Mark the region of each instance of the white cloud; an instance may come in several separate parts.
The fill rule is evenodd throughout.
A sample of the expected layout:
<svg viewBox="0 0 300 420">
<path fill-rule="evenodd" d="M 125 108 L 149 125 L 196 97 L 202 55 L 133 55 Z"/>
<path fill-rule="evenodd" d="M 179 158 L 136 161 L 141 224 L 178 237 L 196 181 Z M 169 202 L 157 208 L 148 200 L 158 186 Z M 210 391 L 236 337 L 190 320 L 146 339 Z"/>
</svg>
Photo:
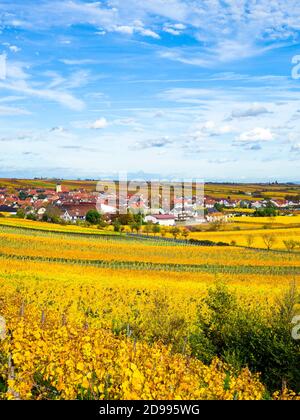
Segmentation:
<svg viewBox="0 0 300 420">
<path fill-rule="evenodd" d="M 172 144 L 172 140 L 167 136 L 162 136 L 164 137 L 160 137 L 153 139 L 147 139 L 142 141 L 138 141 L 131 146 L 130 149 L 133 150 L 142 150 L 146 149 L 153 148 L 161 149 L 171 144 Z"/>
<path fill-rule="evenodd" d="M 58 103 L 70 109 L 78 111 L 85 109 L 85 105 L 82 100 L 78 99 L 70 93 L 59 90 L 53 89 L 54 90 L 48 89 L 38 89 L 30 87 L 27 83 L 23 82 L 19 83 L 0 83 L 0 87 L 13 91 L 27 95 Z"/>
<path fill-rule="evenodd" d="M 240 134 L 235 140 L 239 142 L 251 143 L 252 142 L 270 141 L 274 139 L 274 135 L 271 131 L 270 129 L 269 129 L 257 127 L 249 131 L 246 131 Z"/>
<path fill-rule="evenodd" d="M 257 116 L 270 113 L 270 111 L 268 111 L 266 107 L 265 107 L 261 105 L 255 104 L 253 106 L 246 108 L 241 108 L 233 110 L 231 114 L 231 118 L 233 119 L 238 118 L 257 117 Z"/>
<path fill-rule="evenodd" d="M 199 125 L 194 126 L 194 131 L 191 137 L 196 140 L 200 140 L 204 138 L 223 135 L 229 134 L 235 131 L 234 127 L 230 125 L 224 125 L 216 124 L 213 120 L 209 120 L 204 123 Z"/>
<path fill-rule="evenodd" d="M 94 129 L 103 129 L 107 127 L 108 125 L 107 119 L 102 117 L 98 119 L 89 125 L 89 128 Z"/>
<path fill-rule="evenodd" d="M 119 26 L 115 26 L 114 28 L 114 31 L 117 32 L 124 34 L 131 35 L 134 33 L 134 27 L 130 26 L 123 25 Z"/>
<path fill-rule="evenodd" d="M 211 59 L 202 55 L 200 51 L 196 52 L 192 49 L 187 50 L 186 48 L 182 49 L 178 48 L 174 48 L 172 49 L 165 49 L 158 52 L 158 54 L 161 58 L 165 58 L 185 64 L 193 65 L 203 67 L 207 67 L 211 65 L 212 61 Z"/>
<path fill-rule="evenodd" d="M 117 32 L 128 35 L 132 35 L 135 33 L 137 33 L 143 36 L 150 37 L 155 39 L 159 39 L 160 37 L 157 33 L 150 29 L 144 27 L 143 23 L 139 21 L 135 21 L 134 23 L 133 21 L 133 26 L 122 25 L 118 26 L 117 25 L 112 28 L 112 31 Z"/>
<path fill-rule="evenodd" d="M 59 61 L 67 65 L 73 66 L 82 65 L 93 64 L 97 63 L 97 60 L 91 59 L 62 59 Z"/>
<path fill-rule="evenodd" d="M 15 53 L 22 51 L 20 50 L 22 49 L 14 45 L 10 45 L 9 47 L 10 51 L 14 52 Z"/>
<path fill-rule="evenodd" d="M 166 23 L 163 27 L 163 31 L 175 36 L 177 36 L 181 35 L 186 28 L 186 26 L 180 23 L 174 23 L 176 24 L 170 23 Z"/>
<path fill-rule="evenodd" d="M 291 147 L 290 151 L 296 153 L 300 153 L 300 143 L 296 143 Z"/>
<path fill-rule="evenodd" d="M 52 81 L 47 85 L 41 86 L 38 89 L 29 79 L 32 77 L 24 70 L 28 70 L 29 66 L 24 63 L 14 62 L 8 61 L 6 76 L 6 80 L 0 81 L 0 88 L 19 93 L 28 96 L 40 98 L 44 100 L 47 100 L 58 103 L 70 109 L 78 111 L 85 109 L 85 104 L 82 100 L 77 98 L 70 92 L 65 89 L 68 88 L 77 87 L 85 81 L 86 73 L 78 72 L 74 73 L 69 79 L 64 79 L 56 73 L 50 72 L 45 74 L 52 77 Z M 64 90 L 56 88 L 63 84 L 64 84 Z"/>
<path fill-rule="evenodd" d="M 160 39 L 160 37 L 157 33 L 150 29 L 146 29 L 141 27 L 137 29 L 137 32 L 144 36 L 149 37 L 156 39 Z"/>
<path fill-rule="evenodd" d="M 149 1 L 139 0 L 111 0 L 107 2 L 97 2 L 78 0 L 62 1 L 54 0 L 50 2 L 45 0 L 37 8 L 33 8 L 31 2 L 6 3 L 3 18 L 3 24 L 27 28 L 69 27 L 76 24 L 87 24 L 92 25 L 102 34 L 108 32 L 126 33 L 130 35 L 138 34 L 157 39 L 163 31 L 178 35 L 187 29 L 190 35 L 200 42 L 197 47 L 191 49 L 189 54 L 170 49 L 168 53 L 164 53 L 165 58 L 201 66 L 222 61 L 229 61 L 249 57 L 261 54 L 272 48 L 277 48 L 283 45 L 291 45 L 297 42 L 299 28 L 300 8 L 298 0 L 287 0 L 235 1 L 209 0 L 205 1 L 177 0 L 153 0 Z M 145 26 L 135 24 L 145 22 Z"/>
<path fill-rule="evenodd" d="M 54 133 L 63 134 L 61 133 L 66 133 L 67 131 L 64 127 L 60 126 L 56 126 L 58 127 L 54 127 L 50 129 L 50 132 Z"/>
</svg>

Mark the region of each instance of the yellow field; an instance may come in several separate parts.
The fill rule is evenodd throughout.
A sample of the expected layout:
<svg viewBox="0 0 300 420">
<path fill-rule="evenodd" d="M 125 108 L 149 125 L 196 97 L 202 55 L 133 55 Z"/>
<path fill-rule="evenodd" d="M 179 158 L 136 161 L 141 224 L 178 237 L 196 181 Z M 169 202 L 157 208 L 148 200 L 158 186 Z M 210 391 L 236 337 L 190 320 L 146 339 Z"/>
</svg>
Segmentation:
<svg viewBox="0 0 300 420">
<path fill-rule="evenodd" d="M 268 225 L 269 224 L 276 226 L 277 225 L 285 225 L 283 226 L 291 225 L 295 225 L 299 224 L 300 226 L 300 215 L 296 215 L 292 216 L 286 216 L 264 217 L 250 217 L 246 216 L 238 217 L 234 217 L 233 221 L 238 222 L 255 224 L 257 224 L 255 223 Z"/>
<path fill-rule="evenodd" d="M 273 249 L 286 249 L 283 241 L 288 240 L 293 240 L 300 241 L 300 228 L 288 228 L 278 229 L 274 229 L 258 229 L 229 231 L 209 232 L 196 232 L 190 234 L 190 238 L 202 240 L 208 239 L 214 241 L 222 241 L 230 244 L 233 240 L 238 246 L 247 246 L 248 242 L 247 243 L 249 235 L 254 239 L 250 246 L 256 248 L 266 248 L 266 244 L 264 243 L 263 236 L 270 234 L 275 236 L 276 240 L 274 244 Z"/>
<path fill-rule="evenodd" d="M 0 218 L 0 226 L 8 226 L 39 230 L 51 232 L 73 233 L 84 234 L 95 234 L 100 235 L 104 233 L 105 235 L 114 234 L 111 229 L 100 230 L 95 227 L 84 227 L 70 224 L 66 225 L 55 224 L 36 221 L 32 221 L 27 219 L 11 218 Z"/>
<path fill-rule="evenodd" d="M 68 233 L 69 226 L 56 226 L 62 231 L 51 231 L 48 224 L 12 219 L 0 226 L 0 315 L 5 318 L 7 334 L 0 326 L 0 355 L 2 359 L 0 370 L 1 398 L 20 399 L 71 399 L 264 399 L 267 391 L 259 376 L 245 367 L 238 369 L 216 358 L 205 364 L 191 355 L 188 339 L 196 332 L 200 305 L 212 284 L 223 282 L 246 309 L 269 319 L 277 299 L 282 297 L 293 281 L 300 286 L 300 259 L 298 253 L 260 251 L 235 247 L 202 247 L 156 241 L 152 238 L 144 241 L 119 236 L 105 237 L 101 235 L 77 235 L 81 231 L 86 233 L 89 229 L 75 227 Z M 285 390 L 268 397 L 292 399 L 297 396 Z M 244 234 L 238 232 L 204 232 L 205 238 L 211 235 Z M 36 226 L 42 230 L 32 230 L 33 222 Z"/>
</svg>

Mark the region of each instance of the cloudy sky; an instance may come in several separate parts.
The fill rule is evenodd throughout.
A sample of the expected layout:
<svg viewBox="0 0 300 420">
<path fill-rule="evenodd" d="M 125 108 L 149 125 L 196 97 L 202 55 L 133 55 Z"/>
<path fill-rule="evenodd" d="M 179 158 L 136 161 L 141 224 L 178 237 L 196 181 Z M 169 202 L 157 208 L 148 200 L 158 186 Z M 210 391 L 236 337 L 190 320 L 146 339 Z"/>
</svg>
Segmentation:
<svg viewBox="0 0 300 420">
<path fill-rule="evenodd" d="M 0 176 L 16 176 L 98 177 L 123 171 L 173 177 L 197 177 L 206 180 L 267 181 L 281 180 L 300 181 L 300 4 L 298 0 L 103 0 L 97 2 L 78 0 L 0 1 Z"/>
</svg>

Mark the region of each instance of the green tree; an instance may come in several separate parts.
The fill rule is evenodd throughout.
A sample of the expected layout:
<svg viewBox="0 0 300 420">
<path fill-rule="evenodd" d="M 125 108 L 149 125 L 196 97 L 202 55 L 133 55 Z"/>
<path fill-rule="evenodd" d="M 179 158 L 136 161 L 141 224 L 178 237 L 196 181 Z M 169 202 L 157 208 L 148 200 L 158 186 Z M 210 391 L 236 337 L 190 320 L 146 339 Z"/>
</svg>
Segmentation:
<svg viewBox="0 0 300 420">
<path fill-rule="evenodd" d="M 136 232 L 138 234 L 141 228 L 141 224 L 137 222 L 136 221 L 133 225 L 133 228 Z"/>
<path fill-rule="evenodd" d="M 215 202 L 214 207 L 218 212 L 223 212 L 224 208 L 224 205 L 221 205 L 220 203 L 216 203 Z"/>
<path fill-rule="evenodd" d="M 60 217 L 61 213 L 60 209 L 57 207 L 51 204 L 47 206 L 46 211 L 43 216 L 43 221 L 45 221 L 55 223 L 59 223 L 61 219 Z"/>
<path fill-rule="evenodd" d="M 92 209 L 86 213 L 86 221 L 91 224 L 94 225 L 99 224 L 102 218 L 100 213 L 96 210 Z"/>
<path fill-rule="evenodd" d="M 152 227 L 152 232 L 153 232 L 155 236 L 160 233 L 161 229 L 159 225 L 160 224 L 154 224 Z"/>
<path fill-rule="evenodd" d="M 138 225 L 142 225 L 144 221 L 144 215 L 141 213 L 136 213 L 138 214 L 134 214 L 133 216 L 135 223 L 140 224 Z"/>
<path fill-rule="evenodd" d="M 130 222 L 129 225 L 129 227 L 131 231 L 131 233 L 133 233 L 135 229 L 135 223 L 134 222 Z"/>
<path fill-rule="evenodd" d="M 18 209 L 16 214 L 17 218 L 19 218 L 24 219 L 25 217 L 25 213 L 24 209 L 20 208 L 21 209 Z"/>
<path fill-rule="evenodd" d="M 24 191 L 20 191 L 18 195 L 19 199 L 22 200 L 26 200 L 26 199 L 28 196 L 28 194 Z"/>
<path fill-rule="evenodd" d="M 113 223 L 112 224 L 114 228 L 115 233 L 116 232 L 120 232 L 121 227 L 121 223 L 120 223 L 119 219 L 115 219 Z"/>
<path fill-rule="evenodd" d="M 26 219 L 36 221 L 37 219 L 37 218 L 36 214 L 32 213 L 30 213 L 26 215 Z"/>
<path fill-rule="evenodd" d="M 149 233 L 152 232 L 152 225 L 151 223 L 147 223 L 143 228 L 143 232 L 147 234 L 148 237 L 149 235 Z"/>
</svg>

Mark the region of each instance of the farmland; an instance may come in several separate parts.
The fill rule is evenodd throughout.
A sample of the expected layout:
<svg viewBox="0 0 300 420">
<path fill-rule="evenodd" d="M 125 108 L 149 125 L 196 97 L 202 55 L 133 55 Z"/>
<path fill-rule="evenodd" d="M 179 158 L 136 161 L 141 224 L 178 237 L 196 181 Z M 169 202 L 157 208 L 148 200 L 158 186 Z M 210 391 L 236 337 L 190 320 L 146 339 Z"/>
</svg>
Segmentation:
<svg viewBox="0 0 300 420">
<path fill-rule="evenodd" d="M 16 219 L 0 219 L 0 313 L 6 321 L 6 330 L 0 343 L 1 367 L 0 373 L 1 398 L 16 399 L 281 399 L 298 398 L 293 391 L 299 392 L 298 380 L 293 363 L 299 363 L 299 347 L 296 341 L 291 342 L 289 331 L 280 323 L 286 295 L 300 285 L 300 260 L 298 252 L 270 251 L 232 246 L 224 247 L 193 246 L 188 243 L 159 241 L 154 236 L 144 239 L 113 234 L 89 227 L 55 225 Z M 243 336 L 241 329 L 236 339 L 234 333 L 240 327 L 254 329 L 252 340 L 260 339 L 261 335 L 278 328 L 277 335 L 282 340 L 275 349 L 263 344 L 263 352 L 272 354 L 285 344 L 296 361 L 285 367 L 283 360 L 270 374 L 268 367 L 259 363 L 259 345 L 251 351 L 251 346 L 239 342 Z M 214 331 L 220 343 L 219 321 L 225 329 L 223 341 L 229 335 L 241 353 L 246 350 L 256 362 L 234 358 L 230 343 L 224 344 L 217 350 L 217 344 L 208 331 Z M 228 235 L 229 232 L 206 232 L 202 235 Z M 282 377 L 289 377 L 286 388 L 281 388 Z M 231 232 L 237 240 L 242 231 Z M 288 235 L 283 228 L 280 235 Z M 256 338 L 255 329 L 260 332 Z"/>
<path fill-rule="evenodd" d="M 205 183 L 205 194 L 215 198 L 231 197 L 233 199 L 244 199 L 246 198 L 256 200 L 250 195 L 255 194 L 259 197 L 263 197 L 277 199 L 281 199 L 287 195 L 294 196 L 300 195 L 300 186 L 296 184 L 240 184 L 236 183 L 228 184 L 224 183 L 220 184 L 212 183 Z M 54 189 L 57 183 L 57 179 L 26 179 L 0 178 L 0 183 L 1 187 L 9 189 L 11 191 L 30 188 L 35 189 Z M 87 191 L 95 191 L 97 184 L 97 180 L 61 180 L 61 184 L 68 189 L 73 190 L 83 189 Z M 108 180 L 101 183 L 115 188 L 114 181 Z"/>
</svg>

